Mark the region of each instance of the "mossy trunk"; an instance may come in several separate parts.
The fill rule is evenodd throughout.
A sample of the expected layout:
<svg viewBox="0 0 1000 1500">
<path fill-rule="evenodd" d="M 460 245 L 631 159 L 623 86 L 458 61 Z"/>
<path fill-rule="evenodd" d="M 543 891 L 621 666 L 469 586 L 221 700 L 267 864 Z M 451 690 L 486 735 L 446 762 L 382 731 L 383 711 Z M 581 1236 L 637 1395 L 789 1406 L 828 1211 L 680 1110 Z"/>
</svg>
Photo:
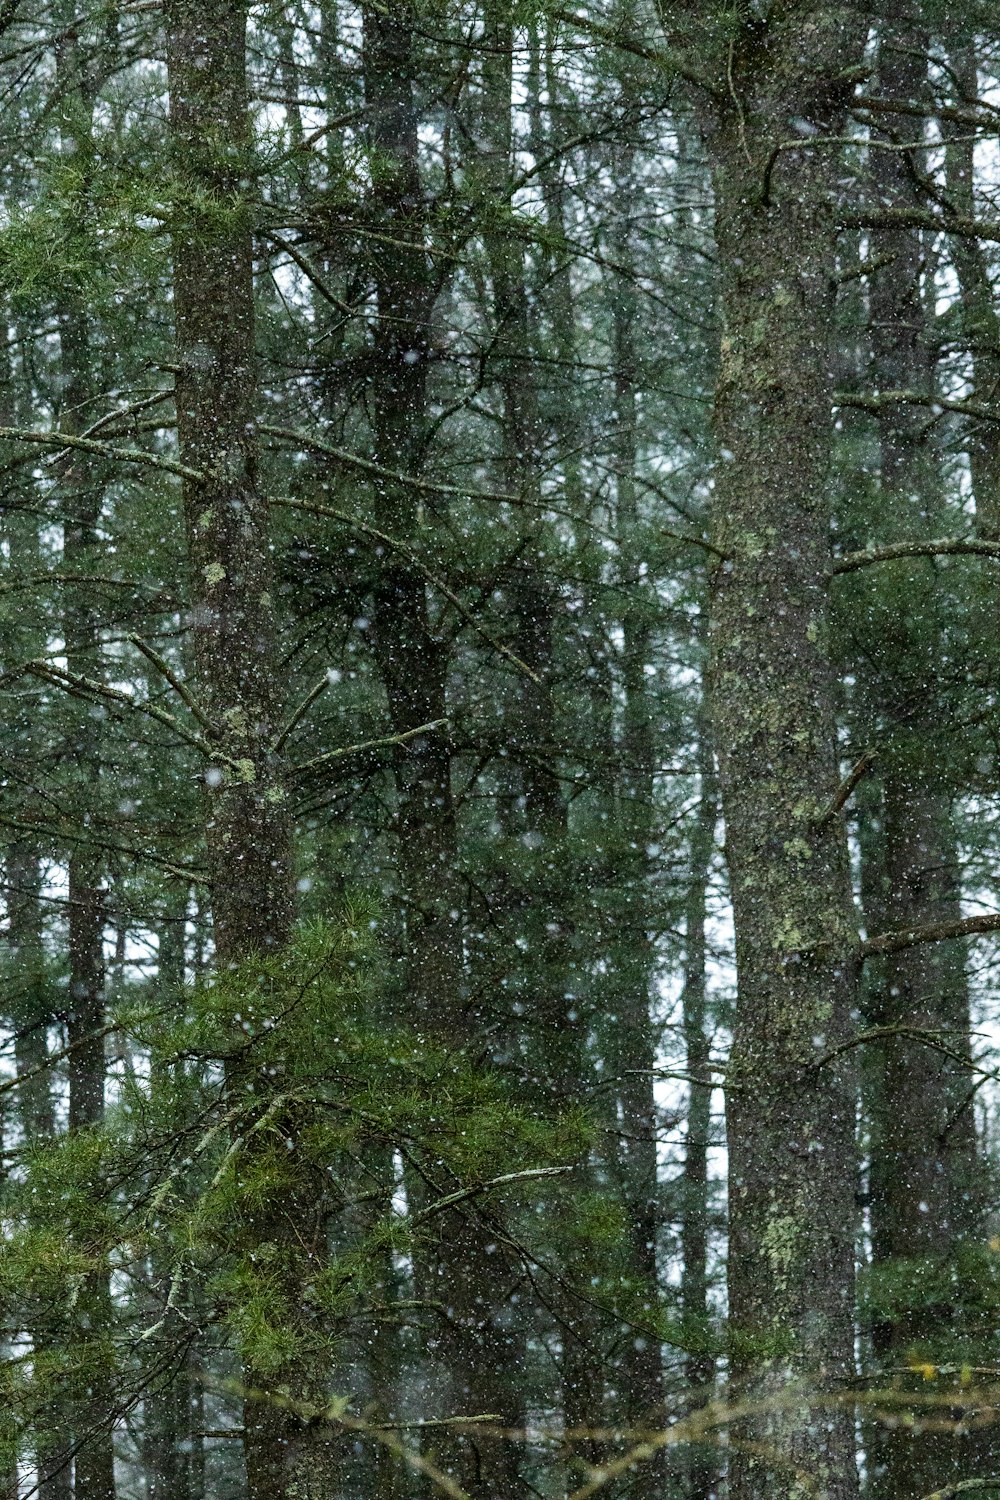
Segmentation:
<svg viewBox="0 0 1000 1500">
<path fill-rule="evenodd" d="M 735 926 L 738 992 L 727 1092 L 729 1163 L 729 1286 L 733 1377 L 740 1397 L 774 1403 L 763 1418 L 736 1433 L 763 1446 L 730 1448 L 730 1496 L 749 1500 L 780 1481 L 790 1496 L 808 1493 L 796 1470 L 807 1470 L 824 1500 L 850 1500 L 857 1490 L 853 1415 L 845 1397 L 854 1370 L 855 1080 L 851 1052 L 826 1057 L 850 1038 L 856 993 L 857 943 L 843 824 L 826 813 L 838 787 L 834 672 L 827 643 L 827 576 L 830 556 L 833 285 L 837 166 L 833 153 L 810 144 L 814 134 L 840 134 L 849 85 L 837 81 L 862 52 L 863 30 L 840 10 L 810 9 L 739 28 L 728 51 L 729 100 L 706 112 L 704 134 L 713 173 L 723 329 L 714 414 L 720 458 L 712 507 L 713 543 L 726 557 L 713 572 L 711 611 L 711 697 Z M 787 1402 L 792 1386 L 802 1386 L 802 1403 Z"/>
<path fill-rule="evenodd" d="M 204 478 L 184 481 L 184 509 L 189 555 L 190 620 L 201 705 L 210 720 L 219 759 L 206 770 L 209 807 L 206 832 L 216 949 L 222 965 L 238 961 L 255 951 L 279 947 L 288 939 L 292 917 L 290 821 L 284 786 L 271 749 L 276 727 L 276 627 L 271 575 L 268 504 L 258 481 L 251 210 L 242 190 L 251 167 L 245 74 L 245 9 L 239 0 L 213 0 L 206 5 L 174 0 L 167 8 L 171 129 L 180 196 L 173 228 L 178 433 L 182 462 Z"/>
</svg>

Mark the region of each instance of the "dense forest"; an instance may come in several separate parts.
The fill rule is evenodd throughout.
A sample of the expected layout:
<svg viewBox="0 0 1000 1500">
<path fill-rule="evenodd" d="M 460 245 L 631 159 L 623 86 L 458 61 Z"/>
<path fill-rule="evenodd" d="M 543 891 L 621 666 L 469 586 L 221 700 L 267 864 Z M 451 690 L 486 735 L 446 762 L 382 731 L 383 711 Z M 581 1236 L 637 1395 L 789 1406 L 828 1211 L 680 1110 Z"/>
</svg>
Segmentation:
<svg viewBox="0 0 1000 1500">
<path fill-rule="evenodd" d="M 1000 14 L 974 0 L 123 0 L 0 1 L 0 1500 L 765 1500 L 936 1500 L 1000 1490 Z"/>
</svg>

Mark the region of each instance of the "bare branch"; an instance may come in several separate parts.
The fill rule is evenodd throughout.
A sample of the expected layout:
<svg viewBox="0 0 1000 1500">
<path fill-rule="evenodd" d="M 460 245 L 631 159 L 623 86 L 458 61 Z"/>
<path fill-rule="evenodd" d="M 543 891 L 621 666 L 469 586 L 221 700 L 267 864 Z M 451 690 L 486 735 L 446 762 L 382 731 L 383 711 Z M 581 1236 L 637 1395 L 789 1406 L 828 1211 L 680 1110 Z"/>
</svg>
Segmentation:
<svg viewBox="0 0 1000 1500">
<path fill-rule="evenodd" d="M 338 297 L 326 284 L 321 275 L 305 254 L 276 231 L 268 229 L 267 235 L 299 268 L 324 299 L 333 306 L 346 317 L 353 317 L 358 310 Z"/>
<path fill-rule="evenodd" d="M 993 1491 L 1000 1492 L 1000 1476 L 990 1479 L 971 1479 L 959 1482 L 936 1491 L 925 1497 L 925 1500 L 953 1500 L 957 1497 L 973 1493 L 980 1493 Z"/>
<path fill-rule="evenodd" d="M 272 747 L 274 753 L 280 752 L 293 731 L 301 721 L 312 705 L 327 688 L 330 680 L 327 673 L 318 681 L 291 715 L 274 740 Z"/>
<path fill-rule="evenodd" d="M 413 1228 L 432 1217 L 470 1199 L 497 1188 L 519 1182 L 564 1175 L 576 1169 L 574 1164 L 564 1166 L 530 1169 L 502 1175 L 483 1182 L 471 1185 L 438 1199 L 427 1207 L 410 1218 L 409 1223 Z"/>
<path fill-rule="evenodd" d="M 920 405 L 967 415 L 986 421 L 1000 422 L 1000 411 L 993 407 L 979 402 L 907 390 L 888 390 L 870 394 L 857 392 L 836 392 L 834 401 L 837 408 L 849 407 L 873 411 L 879 411 L 887 406 L 903 404 Z M 873 263 L 884 265 L 890 262 Z M 869 266 L 865 274 L 873 267 Z"/>
<path fill-rule="evenodd" d="M 261 424 L 260 431 L 268 435 L 281 438 L 305 449 L 331 458 L 337 462 L 384 481 L 405 486 L 423 493 L 516 504 L 519 497 L 513 494 L 477 491 L 438 482 L 386 468 L 359 455 L 327 443 L 321 439 L 299 431 L 269 424 Z"/>
<path fill-rule="evenodd" d="M 167 661 L 162 657 L 139 636 L 135 634 L 131 634 L 124 638 L 131 642 L 162 675 L 206 730 L 211 731 L 213 726 L 209 716 L 193 696 L 184 682 L 174 672 Z"/>
<path fill-rule="evenodd" d="M 178 735 L 207 757 L 221 760 L 231 764 L 226 756 L 222 755 L 201 736 L 188 728 L 171 714 L 155 705 L 139 702 L 126 693 L 93 679 L 76 674 L 43 660 L 34 660 L 19 670 L 48 681 L 77 697 L 106 699 L 118 705 L 151 717 Z"/>
<path fill-rule="evenodd" d="M 989 221 L 954 215 L 939 215 L 927 210 L 901 208 L 889 209 L 873 206 L 840 215 L 838 223 L 842 229 L 920 229 L 990 242 L 1000 242 L 1000 220 Z"/>
</svg>

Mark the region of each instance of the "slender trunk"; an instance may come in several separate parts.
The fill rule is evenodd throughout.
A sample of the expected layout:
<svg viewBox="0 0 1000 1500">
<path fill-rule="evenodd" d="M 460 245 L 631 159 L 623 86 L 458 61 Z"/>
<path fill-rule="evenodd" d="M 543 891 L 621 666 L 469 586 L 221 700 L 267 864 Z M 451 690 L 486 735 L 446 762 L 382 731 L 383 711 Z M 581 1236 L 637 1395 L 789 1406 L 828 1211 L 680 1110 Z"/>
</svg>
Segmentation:
<svg viewBox="0 0 1000 1500">
<path fill-rule="evenodd" d="M 15 1074 L 21 1080 L 16 1098 L 22 1141 L 37 1147 L 52 1139 L 56 1128 L 51 1074 L 46 1068 L 49 1026 L 55 1015 L 46 974 L 42 905 L 42 858 L 34 841 L 15 834 L 5 859 L 7 929 L 12 979 L 9 1018 L 14 1031 Z M 60 1391 L 47 1390 L 38 1414 L 35 1452 L 40 1500 L 69 1500 L 72 1481 L 71 1467 L 60 1465 L 59 1454 L 69 1446 L 68 1414 Z M 41 570 L 38 518 L 12 509 L 5 526 L 11 572 L 27 577 Z M 18 636 L 12 660 L 30 660 L 44 647 L 44 624 L 41 609 L 26 602 L 18 611 Z M 2 425 L 18 426 L 20 417 L 19 385 L 8 341 L 8 326 L 4 324 L 0 400 Z M 28 1321 L 34 1350 L 44 1363 L 55 1343 L 64 1342 L 64 1330 L 57 1327 L 50 1308 L 31 1308 Z M 35 728 L 30 721 L 16 725 L 21 751 L 27 763 L 37 750 Z"/>
<path fill-rule="evenodd" d="M 845 835 L 840 820 L 823 816 L 837 789 L 835 674 L 828 656 L 826 575 L 829 567 L 833 293 L 837 167 L 833 152 L 789 146 L 789 120 L 805 122 L 803 133 L 840 134 L 849 90 L 845 70 L 862 55 L 863 29 L 844 12 L 807 9 L 772 23 L 738 22 L 724 63 L 729 90 L 704 109 L 703 129 L 714 180 L 723 335 L 714 413 L 720 460 L 712 506 L 713 542 L 727 560 L 712 573 L 711 698 L 735 925 L 738 992 L 727 1092 L 729 1163 L 729 1306 L 734 1337 L 733 1374 L 741 1396 L 782 1401 L 799 1381 L 804 1395 L 746 1426 L 761 1447 L 734 1445 L 730 1455 L 731 1500 L 751 1500 L 779 1476 L 789 1496 L 808 1492 L 793 1470 L 807 1469 L 822 1500 L 850 1500 L 857 1492 L 853 1415 L 835 1400 L 854 1375 L 855 1081 L 850 1052 L 816 1068 L 825 1052 L 850 1038 L 856 991 L 856 943 Z M 830 1404 L 811 1412 L 809 1391 Z"/>
<path fill-rule="evenodd" d="M 246 10 L 243 0 L 169 0 L 166 15 L 170 117 L 176 173 L 189 193 L 179 201 L 173 232 L 178 433 L 181 459 L 198 477 L 183 481 L 197 690 L 218 752 L 208 771 L 206 837 L 217 964 L 225 969 L 288 943 L 293 919 L 291 825 L 281 766 L 272 749 L 277 718 L 276 625 L 271 579 L 268 505 L 257 476 L 255 337 L 251 221 L 242 186 L 252 167 L 245 70 Z M 320 1483 L 322 1443 L 307 1436 L 300 1417 L 266 1393 L 284 1386 L 298 1402 L 322 1397 L 322 1374 L 301 1367 L 257 1369 L 252 1346 L 243 1350 L 243 1386 L 264 1394 L 245 1403 L 244 1446 L 249 1500 L 282 1500 Z M 283 1289 L 290 1308 L 298 1310 L 316 1251 L 306 1247 L 320 1239 L 302 1231 L 315 1217 L 315 1203 L 267 1200 L 247 1221 L 250 1237 L 282 1250 Z M 229 1086 L 240 1097 L 273 1091 L 273 1079 L 230 1077 Z"/>
<path fill-rule="evenodd" d="M 622 1380 L 625 1422 L 638 1429 L 662 1428 L 665 1418 L 661 1343 L 655 1331 L 660 1305 L 659 1247 L 661 1220 L 657 1154 L 657 1109 L 654 1092 L 657 1034 L 651 1010 L 656 955 L 650 933 L 651 848 L 655 837 L 655 758 L 653 709 L 645 675 L 653 640 L 652 617 L 634 538 L 639 519 L 634 476 L 636 467 L 637 298 L 630 276 L 637 200 L 634 153 L 628 141 L 615 155 L 619 225 L 614 257 L 626 272 L 615 285 L 612 313 L 615 386 L 617 528 L 622 559 L 622 684 L 625 700 L 618 812 L 628 902 L 628 943 L 619 950 L 622 987 L 619 1003 L 616 1065 L 621 1078 L 619 1168 L 631 1240 L 631 1268 L 639 1287 L 638 1332 L 622 1346 Z M 657 1500 L 667 1483 L 666 1450 L 661 1447 L 632 1471 L 627 1484 L 631 1500 Z"/>
<path fill-rule="evenodd" d="M 71 848 L 68 863 L 68 920 L 69 984 L 66 1039 L 70 1047 L 68 1121 L 70 1132 L 99 1128 L 103 1121 L 105 1080 L 104 997 L 104 899 L 102 859 L 95 849 L 79 843 Z M 113 1500 L 115 1493 L 113 1427 L 103 1425 L 112 1408 L 114 1374 L 98 1341 L 108 1333 L 112 1309 L 109 1274 L 96 1247 L 91 1247 L 96 1262 L 77 1300 L 76 1313 L 86 1368 L 85 1387 L 77 1405 L 76 1420 L 81 1431 L 95 1429 L 75 1454 L 73 1478 L 75 1500 Z M 62 376 L 62 423 L 68 431 L 82 430 L 91 418 L 99 356 L 87 307 L 72 288 L 64 297 L 58 317 Z M 82 454 L 67 460 L 62 477 L 64 496 L 63 559 L 67 572 L 97 572 L 100 552 L 99 527 L 105 487 L 98 466 Z M 58 70 L 67 93 L 62 148 L 70 157 L 87 150 L 91 128 L 92 96 L 72 22 L 58 52 Z M 100 652 L 100 624 L 93 598 L 85 586 L 66 589 L 63 629 L 71 668 L 94 673 Z M 101 747 L 98 720 L 70 704 L 68 750 L 78 795 L 93 808 L 102 782 Z M 91 209 L 86 199 L 81 207 L 85 217 Z"/>
<path fill-rule="evenodd" d="M 685 956 L 682 1013 L 686 1069 L 690 1079 L 682 1185 L 681 1222 L 681 1306 L 688 1337 L 694 1349 L 684 1361 L 691 1408 L 695 1411 L 710 1399 L 716 1364 L 708 1348 L 708 1285 L 709 1197 L 708 1156 L 711 1127 L 710 1049 L 706 979 L 706 937 L 707 899 L 718 816 L 718 792 L 704 691 L 697 723 L 698 742 L 699 802 L 691 833 L 689 879 L 685 908 Z M 688 1457 L 687 1500 L 709 1500 L 716 1492 L 719 1464 L 713 1450 L 696 1447 Z"/>
<path fill-rule="evenodd" d="M 427 376 L 434 283 L 426 247 L 426 208 L 420 169 L 413 44 L 414 10 L 409 3 L 388 10 L 376 5 L 364 7 L 364 80 L 369 142 L 374 164 L 373 215 L 388 244 L 373 243 L 371 268 L 376 287 L 378 318 L 374 353 L 373 428 L 375 461 L 398 471 L 417 473 L 421 467 L 427 414 Z M 399 749 L 396 762 L 400 874 L 407 938 L 406 983 L 414 1013 L 457 1046 L 469 1039 L 471 1023 L 463 1004 L 460 898 L 455 879 L 457 852 L 450 751 L 445 731 L 435 730 Z M 435 632 L 423 575 L 395 554 L 384 560 L 375 591 L 371 637 L 396 733 L 445 718 L 447 645 Z M 412 492 L 407 486 L 386 484 L 380 493 L 380 524 L 405 540 L 421 519 Z"/>
<path fill-rule="evenodd" d="M 154 1244 L 150 1259 L 150 1279 L 155 1299 L 155 1317 L 163 1319 L 155 1358 L 162 1359 L 162 1348 L 173 1339 L 182 1353 L 166 1384 L 158 1381 L 144 1407 L 143 1467 L 145 1472 L 147 1500 L 196 1500 L 192 1480 L 201 1458 L 203 1440 L 192 1422 L 194 1391 L 192 1376 L 194 1349 L 189 1338 L 191 1327 L 198 1327 L 190 1306 L 176 1305 L 179 1293 L 172 1285 L 171 1244 L 165 1234 L 162 1244 Z M 157 1000 L 164 1008 L 175 1008 L 183 997 L 185 972 L 185 921 L 187 894 L 183 889 L 170 898 L 159 929 L 156 984 Z M 175 1097 L 181 1063 L 166 1064 L 155 1054 L 150 1061 L 150 1089 L 154 1097 L 160 1092 L 169 1100 Z M 187 1297 L 187 1288 L 181 1287 L 180 1298 Z"/>
</svg>

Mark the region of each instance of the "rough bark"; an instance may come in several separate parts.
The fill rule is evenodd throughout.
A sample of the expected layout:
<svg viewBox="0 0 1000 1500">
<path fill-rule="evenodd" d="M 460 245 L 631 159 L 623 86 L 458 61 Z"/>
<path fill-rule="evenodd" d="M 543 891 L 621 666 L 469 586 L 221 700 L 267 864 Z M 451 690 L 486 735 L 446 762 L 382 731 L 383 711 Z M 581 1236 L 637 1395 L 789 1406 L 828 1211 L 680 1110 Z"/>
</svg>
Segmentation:
<svg viewBox="0 0 1000 1500">
<path fill-rule="evenodd" d="M 205 6 L 178 0 L 167 8 L 171 124 L 176 172 L 185 191 L 174 228 L 174 300 L 178 369 L 176 380 L 179 446 L 185 465 L 204 476 L 203 482 L 184 481 L 184 503 L 189 555 L 190 623 L 201 703 L 212 723 L 219 756 L 207 775 L 209 810 L 206 832 L 217 955 L 222 964 L 238 961 L 252 952 L 280 947 L 288 938 L 292 916 L 290 822 L 280 768 L 271 751 L 276 725 L 275 614 L 271 585 L 268 504 L 258 482 L 255 422 L 254 314 L 250 209 L 243 195 L 250 148 L 245 76 L 245 10 L 238 0 L 214 0 Z"/>
<path fill-rule="evenodd" d="M 808 1470 L 823 1500 L 849 1500 L 857 1491 L 852 1413 L 835 1399 L 853 1373 L 855 1081 L 848 1053 L 817 1075 L 809 1063 L 851 1035 L 857 937 L 842 826 L 821 816 L 837 791 L 835 681 L 827 644 L 826 572 L 829 566 L 835 158 L 812 145 L 783 149 L 798 122 L 803 137 L 841 133 L 849 87 L 844 71 L 861 57 L 863 27 L 837 7 L 811 6 L 765 20 L 735 22 L 717 66 L 715 102 L 703 105 L 703 135 L 713 174 L 723 333 L 714 414 L 720 457 L 712 505 L 713 543 L 728 559 L 713 572 L 711 611 L 711 696 L 736 936 L 738 995 L 728 1081 L 729 1203 L 729 1289 L 734 1379 L 742 1395 L 783 1398 L 796 1381 L 825 1400 L 823 1407 L 775 1406 L 751 1431 L 764 1448 L 730 1450 L 730 1495 L 747 1500 L 780 1476 L 790 1495 L 807 1493 L 794 1470 Z"/>
</svg>

